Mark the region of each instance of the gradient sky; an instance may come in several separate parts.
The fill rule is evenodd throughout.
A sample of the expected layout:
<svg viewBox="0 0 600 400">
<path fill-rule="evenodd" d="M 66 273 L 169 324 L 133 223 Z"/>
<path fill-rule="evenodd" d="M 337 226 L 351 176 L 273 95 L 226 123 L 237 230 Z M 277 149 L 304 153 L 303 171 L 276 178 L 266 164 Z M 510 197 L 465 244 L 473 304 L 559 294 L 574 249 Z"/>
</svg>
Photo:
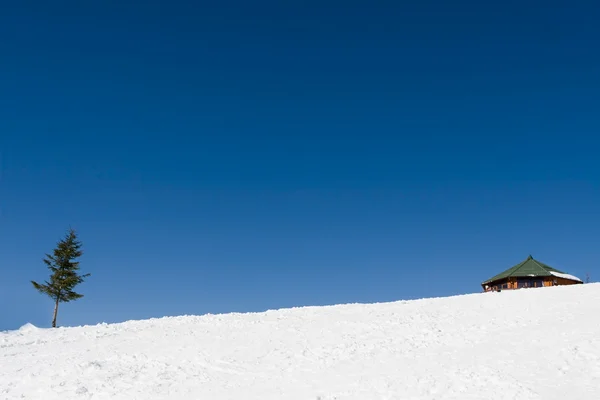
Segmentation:
<svg viewBox="0 0 600 400">
<path fill-rule="evenodd" d="M 600 279 L 600 11 L 598 3 L 439 1 L 250 2 L 5 2 L 0 17 L 0 329 L 15 329 L 28 322 L 44 328 L 50 326 L 53 303 L 31 288 L 30 280 L 47 280 L 48 272 L 41 260 L 72 225 L 84 243 L 83 271 L 93 274 L 79 289 L 86 297 L 60 307 L 58 325 L 79 325 L 172 315 L 251 311 L 294 306 L 387 301 L 479 292 L 480 282 L 532 255 L 545 263 L 583 278 Z"/>
</svg>

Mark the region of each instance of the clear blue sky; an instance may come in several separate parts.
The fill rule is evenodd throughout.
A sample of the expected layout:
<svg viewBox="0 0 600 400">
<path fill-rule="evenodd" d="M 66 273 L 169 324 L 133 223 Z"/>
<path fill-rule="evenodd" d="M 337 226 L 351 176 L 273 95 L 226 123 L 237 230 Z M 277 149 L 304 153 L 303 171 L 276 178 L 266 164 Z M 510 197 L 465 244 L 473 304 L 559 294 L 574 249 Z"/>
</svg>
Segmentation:
<svg viewBox="0 0 600 400">
<path fill-rule="evenodd" d="M 0 329 L 15 329 L 27 322 L 46 327 L 51 323 L 52 301 L 33 290 L 29 281 L 48 278 L 42 259 L 72 225 L 85 245 L 82 269 L 93 274 L 80 289 L 85 298 L 60 306 L 59 325 L 91 324 L 170 315 L 250 311 L 293 306 L 385 301 L 478 292 L 482 281 L 532 255 L 541 261 L 584 278 L 588 271 L 593 281 L 600 278 L 600 11 L 597 2 L 453 2 L 441 1 L 398 2 L 175 2 L 9 2 L 1 6 L 0 25 Z"/>
</svg>

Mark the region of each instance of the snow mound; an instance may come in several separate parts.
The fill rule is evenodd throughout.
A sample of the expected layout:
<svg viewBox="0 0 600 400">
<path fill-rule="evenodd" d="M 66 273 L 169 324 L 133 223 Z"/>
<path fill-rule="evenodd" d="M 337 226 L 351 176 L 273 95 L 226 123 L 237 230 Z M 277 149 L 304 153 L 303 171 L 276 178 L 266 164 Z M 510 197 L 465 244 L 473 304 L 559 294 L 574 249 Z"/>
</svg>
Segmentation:
<svg viewBox="0 0 600 400">
<path fill-rule="evenodd" d="M 600 284 L 587 284 L 377 304 L 359 304 L 274 310 L 262 313 L 175 317 L 83 327 L 41 330 L 29 328 L 4 335 L 0 340 L 0 398 L 4 400 L 21 399 L 65 400 L 76 399 L 122 399 L 299 400 L 484 399 L 491 398 L 527 400 L 600 399 Z"/>
<path fill-rule="evenodd" d="M 26 323 L 18 329 L 18 332 L 22 334 L 25 334 L 38 331 L 39 329 L 34 325 L 30 323 Z"/>
</svg>

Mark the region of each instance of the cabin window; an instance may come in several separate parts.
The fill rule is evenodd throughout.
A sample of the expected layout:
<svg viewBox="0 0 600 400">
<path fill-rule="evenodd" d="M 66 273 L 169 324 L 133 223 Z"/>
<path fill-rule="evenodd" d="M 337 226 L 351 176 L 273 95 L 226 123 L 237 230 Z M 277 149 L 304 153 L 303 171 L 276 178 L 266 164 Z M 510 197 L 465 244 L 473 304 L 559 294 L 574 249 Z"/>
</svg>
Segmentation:
<svg viewBox="0 0 600 400">
<path fill-rule="evenodd" d="M 531 285 L 533 287 L 542 287 L 543 285 L 543 280 L 539 279 L 534 279 L 536 280 L 532 280 Z"/>
<path fill-rule="evenodd" d="M 508 288 L 508 284 L 506 283 L 504 284 L 502 284 L 502 289 L 507 289 Z"/>
</svg>

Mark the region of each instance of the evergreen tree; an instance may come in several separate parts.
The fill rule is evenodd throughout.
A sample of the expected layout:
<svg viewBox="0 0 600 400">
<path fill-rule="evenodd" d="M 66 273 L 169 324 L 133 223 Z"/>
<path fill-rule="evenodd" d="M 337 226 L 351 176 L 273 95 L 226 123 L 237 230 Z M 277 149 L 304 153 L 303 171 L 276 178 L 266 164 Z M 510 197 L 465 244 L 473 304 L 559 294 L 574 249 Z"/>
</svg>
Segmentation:
<svg viewBox="0 0 600 400">
<path fill-rule="evenodd" d="M 75 260 L 83 254 L 81 249 L 82 245 L 78 239 L 75 231 L 71 228 L 64 238 L 58 242 L 57 246 L 54 250 L 52 255 L 47 254 L 43 261 L 51 272 L 50 279 L 43 284 L 31 281 L 35 289 L 53 299 L 55 304 L 52 322 L 52 327 L 56 327 L 56 323 L 58 308 L 60 302 L 71 302 L 84 296 L 74 291 L 75 286 L 83 282 L 90 274 L 79 275 L 79 262 Z"/>
</svg>

